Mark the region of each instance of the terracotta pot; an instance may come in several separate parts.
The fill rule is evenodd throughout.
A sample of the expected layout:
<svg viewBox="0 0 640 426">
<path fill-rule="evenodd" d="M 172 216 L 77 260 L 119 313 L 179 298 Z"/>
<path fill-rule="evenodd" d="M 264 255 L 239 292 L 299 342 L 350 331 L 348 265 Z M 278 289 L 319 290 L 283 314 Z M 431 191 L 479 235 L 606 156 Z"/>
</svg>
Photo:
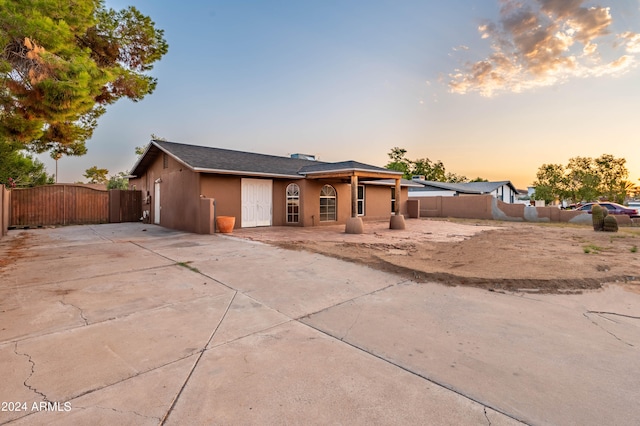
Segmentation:
<svg viewBox="0 0 640 426">
<path fill-rule="evenodd" d="M 235 217 L 231 216 L 218 216 L 216 219 L 216 224 L 217 228 L 220 233 L 232 233 L 235 223 Z"/>
</svg>

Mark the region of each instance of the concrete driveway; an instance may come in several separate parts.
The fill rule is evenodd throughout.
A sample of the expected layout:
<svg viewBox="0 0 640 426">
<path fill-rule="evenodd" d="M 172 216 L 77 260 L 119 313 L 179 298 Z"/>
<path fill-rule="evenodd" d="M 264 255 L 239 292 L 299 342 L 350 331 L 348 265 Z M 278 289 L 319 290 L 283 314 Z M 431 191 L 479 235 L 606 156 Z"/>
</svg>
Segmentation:
<svg viewBox="0 0 640 426">
<path fill-rule="evenodd" d="M 525 424 L 636 425 L 640 418 L 640 285 L 607 284 L 604 290 L 578 295 L 501 294 L 478 289 L 414 283 L 379 271 L 306 252 L 289 251 L 233 237 L 191 235 L 141 223 L 14 231 L 0 243 L 0 424 L 182 425 L 187 424 Z"/>
</svg>

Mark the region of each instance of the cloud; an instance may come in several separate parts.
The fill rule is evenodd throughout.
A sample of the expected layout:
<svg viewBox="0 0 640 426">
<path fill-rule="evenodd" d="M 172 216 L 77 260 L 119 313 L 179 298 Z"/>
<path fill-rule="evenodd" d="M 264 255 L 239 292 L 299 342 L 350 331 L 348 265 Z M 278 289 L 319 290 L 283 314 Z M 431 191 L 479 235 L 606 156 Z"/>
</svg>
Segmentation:
<svg viewBox="0 0 640 426">
<path fill-rule="evenodd" d="M 463 94 L 473 92 L 489 97 L 502 92 L 519 92 L 561 83 L 573 77 L 588 77 L 619 74 L 637 66 L 635 55 L 640 53 L 640 34 L 628 31 L 611 37 L 613 19 L 609 7 L 595 6 L 584 6 L 585 0 L 500 0 L 500 16 L 498 22 L 483 22 L 477 27 L 481 38 L 491 43 L 491 54 L 485 59 L 469 63 L 449 74 L 449 88 L 451 92 Z M 612 60 L 603 60 L 603 53 L 614 56 Z M 618 52 L 622 46 L 625 52 Z M 605 45 L 606 51 L 600 48 Z"/>
</svg>

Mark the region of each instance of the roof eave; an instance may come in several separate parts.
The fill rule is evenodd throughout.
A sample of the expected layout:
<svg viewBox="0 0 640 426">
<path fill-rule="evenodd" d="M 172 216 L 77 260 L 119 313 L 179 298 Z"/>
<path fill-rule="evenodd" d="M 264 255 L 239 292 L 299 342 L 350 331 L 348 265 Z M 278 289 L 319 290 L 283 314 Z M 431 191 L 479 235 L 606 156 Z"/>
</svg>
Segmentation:
<svg viewBox="0 0 640 426">
<path fill-rule="evenodd" d="M 295 175 L 274 173 L 258 172 L 237 170 L 233 170 L 213 169 L 194 167 L 192 170 L 195 172 L 206 173 L 220 174 L 239 175 L 254 176 L 271 177 L 278 178 L 299 179 L 303 179 L 305 176 Z"/>
<path fill-rule="evenodd" d="M 356 168 L 344 168 L 340 169 L 330 169 L 318 171 L 305 172 L 301 171 L 300 173 L 305 175 L 313 175 L 331 173 L 345 173 L 354 172 L 375 173 L 386 174 L 398 176 L 402 176 L 403 174 L 402 172 L 392 171 L 379 170 Z"/>
</svg>

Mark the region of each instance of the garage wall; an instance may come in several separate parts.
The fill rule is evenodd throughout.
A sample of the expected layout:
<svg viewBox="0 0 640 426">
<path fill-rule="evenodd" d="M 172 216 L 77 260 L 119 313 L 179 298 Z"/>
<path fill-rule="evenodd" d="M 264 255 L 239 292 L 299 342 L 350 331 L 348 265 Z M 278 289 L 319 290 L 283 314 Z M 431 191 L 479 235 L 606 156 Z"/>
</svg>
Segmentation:
<svg viewBox="0 0 640 426">
<path fill-rule="evenodd" d="M 200 181 L 200 193 L 205 197 L 215 199 L 216 209 L 216 216 L 232 216 L 236 218 L 235 223 L 235 228 L 240 228 L 241 224 L 241 178 L 233 176 L 202 174 Z"/>
<path fill-rule="evenodd" d="M 130 180 L 129 184 L 142 192 L 142 211 L 148 211 L 149 223 L 154 223 L 155 216 L 154 207 L 154 187 L 156 179 L 161 179 L 160 186 L 160 205 L 161 209 L 160 220 L 160 225 L 168 228 L 197 233 L 200 228 L 199 223 L 200 208 L 199 175 L 171 157 L 167 155 L 166 164 L 162 154 L 156 159 L 143 176 Z"/>
</svg>

